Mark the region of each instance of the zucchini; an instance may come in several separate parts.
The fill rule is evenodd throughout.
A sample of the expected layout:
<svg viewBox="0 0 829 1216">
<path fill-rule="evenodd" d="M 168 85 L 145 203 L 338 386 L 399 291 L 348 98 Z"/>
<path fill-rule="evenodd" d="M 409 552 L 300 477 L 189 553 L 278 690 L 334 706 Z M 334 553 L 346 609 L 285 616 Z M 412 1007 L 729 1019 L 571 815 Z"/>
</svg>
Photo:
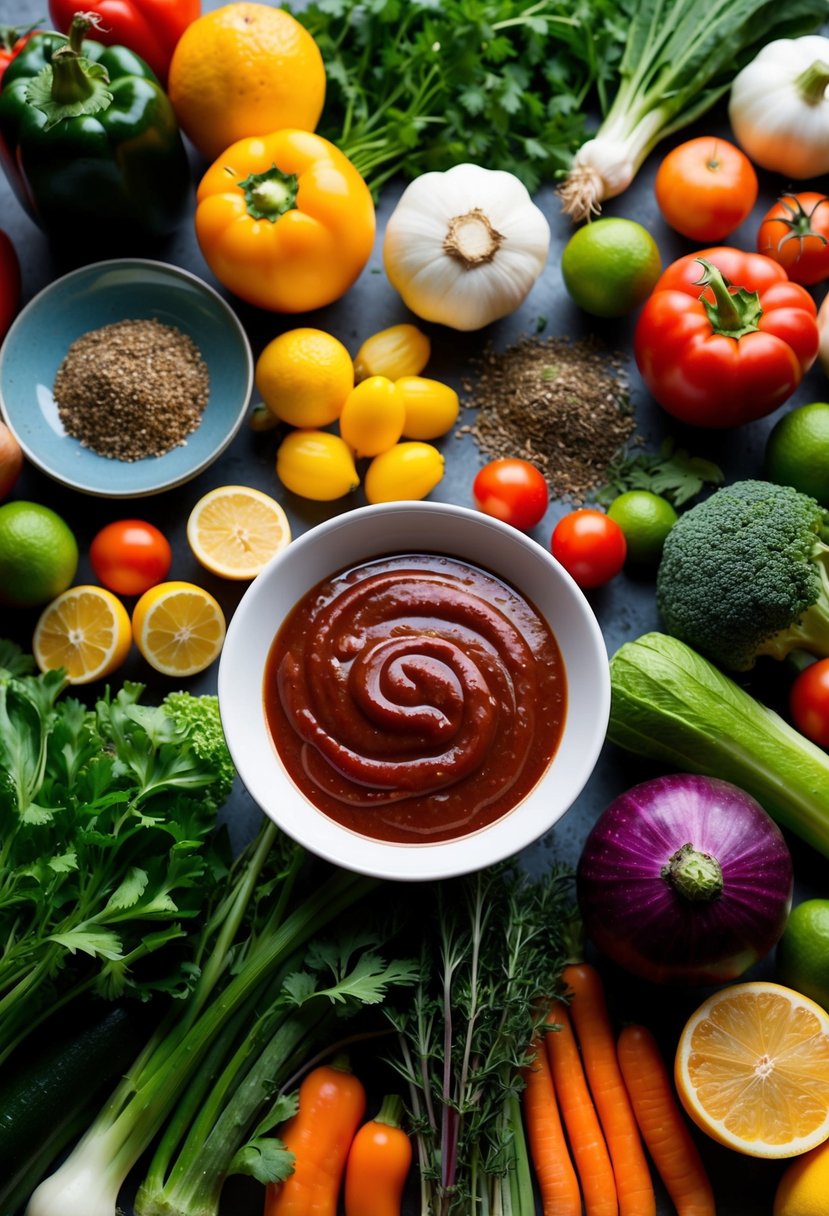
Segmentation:
<svg viewBox="0 0 829 1216">
<path fill-rule="evenodd" d="M 0 1079 L 0 1216 L 17 1216 L 56 1158 L 87 1127 L 111 1089 L 128 1068 L 146 1040 L 151 1023 L 145 1007 L 132 1003 L 108 1006 L 102 1016 L 99 1005 L 84 1024 L 58 1039 L 54 1037 L 39 1050 L 26 1044 L 26 1061 Z"/>
</svg>

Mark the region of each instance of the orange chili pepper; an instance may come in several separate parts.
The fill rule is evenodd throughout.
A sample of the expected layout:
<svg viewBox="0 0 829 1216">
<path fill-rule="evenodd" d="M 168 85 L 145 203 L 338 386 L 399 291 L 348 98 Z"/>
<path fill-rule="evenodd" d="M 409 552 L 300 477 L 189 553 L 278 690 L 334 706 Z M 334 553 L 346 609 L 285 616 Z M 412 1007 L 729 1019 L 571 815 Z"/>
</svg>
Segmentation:
<svg viewBox="0 0 829 1216">
<path fill-rule="evenodd" d="M 362 1082 L 344 1067 L 326 1065 L 315 1069 L 306 1076 L 300 1087 L 298 1112 L 279 1130 L 280 1138 L 295 1157 L 294 1173 L 284 1182 L 269 1184 L 266 1189 L 264 1216 L 336 1216 L 339 1193 L 350 1146 L 365 1111 L 366 1097 Z"/>
<path fill-rule="evenodd" d="M 347 1162 L 345 1181 L 345 1216 L 400 1216 L 402 1197 L 412 1160 L 412 1146 L 409 1138 L 400 1125 L 401 1099 L 396 1095 L 388 1095 L 384 1099 L 378 1114 L 359 1129 L 352 1143 Z"/>
</svg>

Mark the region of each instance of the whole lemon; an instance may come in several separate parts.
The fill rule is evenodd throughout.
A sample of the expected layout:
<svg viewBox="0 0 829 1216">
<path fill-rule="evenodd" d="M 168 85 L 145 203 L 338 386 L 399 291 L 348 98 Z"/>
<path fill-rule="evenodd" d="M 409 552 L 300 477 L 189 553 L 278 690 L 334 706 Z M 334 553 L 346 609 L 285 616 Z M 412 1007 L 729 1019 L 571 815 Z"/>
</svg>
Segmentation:
<svg viewBox="0 0 829 1216">
<path fill-rule="evenodd" d="M 266 345 L 257 360 L 255 371 L 255 383 L 269 411 L 278 419 L 292 426 L 306 428 L 322 428 L 339 418 L 343 405 L 354 386 L 354 365 L 347 349 L 338 339 L 325 331 L 309 327 L 300 327 L 280 334 Z"/>
<path fill-rule="evenodd" d="M 773 1207 L 773 1216 L 825 1216 L 829 1210 L 829 1140 L 821 1144 L 795 1159 L 785 1170 L 778 1184 Z"/>
<path fill-rule="evenodd" d="M 319 48 L 310 33 L 287 11 L 259 3 L 237 2 L 206 13 L 189 25 L 176 46 L 169 69 L 168 92 L 179 123 L 186 134 L 206 159 L 213 160 L 235 141 L 252 136 L 264 135 L 286 127 L 314 131 L 321 114 L 325 96 L 325 69 Z"/>
<path fill-rule="evenodd" d="M 0 505 L 0 602 L 12 606 L 33 606 L 47 603 L 69 587 L 76 573 L 79 555 L 75 536 L 62 518 L 51 509 L 36 503 L 18 500 Z"/>
</svg>

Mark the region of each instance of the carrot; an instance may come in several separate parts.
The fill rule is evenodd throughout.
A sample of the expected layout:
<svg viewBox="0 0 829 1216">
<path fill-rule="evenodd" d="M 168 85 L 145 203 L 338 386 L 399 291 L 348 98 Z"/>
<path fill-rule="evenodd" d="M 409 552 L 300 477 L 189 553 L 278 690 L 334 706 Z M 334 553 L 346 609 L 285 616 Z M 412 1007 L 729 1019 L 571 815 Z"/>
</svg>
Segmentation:
<svg viewBox="0 0 829 1216">
<path fill-rule="evenodd" d="M 620 1032 L 617 1049 L 619 1063 L 641 1133 L 652 1159 L 679 1216 L 715 1216 L 716 1209 L 713 1191 L 698 1150 L 675 1097 L 670 1077 L 653 1034 L 644 1026 L 628 1025 Z"/>
<path fill-rule="evenodd" d="M 558 1102 L 567 1132 L 583 1195 L 586 1216 L 618 1216 L 619 1209 L 616 1185 L 612 1165 L 597 1113 L 590 1093 L 567 1009 L 561 1001 L 554 1001 L 549 1008 L 548 1021 L 559 1028 L 547 1032 L 544 1040 Z"/>
<path fill-rule="evenodd" d="M 570 1012 L 584 1063 L 585 1071 L 611 1159 L 616 1183 L 620 1216 L 656 1216 L 656 1205 L 653 1184 L 635 1117 L 617 1059 L 615 1037 L 611 1026 L 601 977 L 592 966 L 583 963 L 564 967 L 563 980 L 572 992 Z"/>
<path fill-rule="evenodd" d="M 345 1216 L 400 1216 L 402 1197 L 412 1161 L 412 1146 L 409 1138 L 399 1122 L 402 1103 L 398 1095 L 387 1095 L 374 1119 L 362 1125 L 356 1133 L 348 1155 L 345 1179 Z"/>
<path fill-rule="evenodd" d="M 569 1152 L 561 1122 L 549 1064 L 543 1043 L 539 1038 L 532 1042 L 536 1058 L 524 1071 L 525 1088 L 522 1092 L 522 1104 L 530 1152 L 541 1199 L 543 1216 L 581 1216 L 582 1206 L 578 1180 Z"/>
<path fill-rule="evenodd" d="M 366 1099 L 364 1087 L 358 1078 L 342 1067 L 324 1065 L 308 1073 L 300 1086 L 298 1112 L 283 1125 L 279 1132 L 280 1139 L 295 1155 L 294 1173 L 284 1182 L 267 1184 L 263 1216 L 336 1216 L 340 1189 L 350 1146 L 365 1111 Z"/>
</svg>

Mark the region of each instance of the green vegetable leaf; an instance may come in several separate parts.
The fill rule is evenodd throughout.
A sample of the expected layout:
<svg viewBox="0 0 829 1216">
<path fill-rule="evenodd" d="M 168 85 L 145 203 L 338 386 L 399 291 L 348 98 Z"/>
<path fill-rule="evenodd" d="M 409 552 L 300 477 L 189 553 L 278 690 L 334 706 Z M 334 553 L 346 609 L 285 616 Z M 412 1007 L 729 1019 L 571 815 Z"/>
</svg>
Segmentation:
<svg viewBox="0 0 829 1216">
<path fill-rule="evenodd" d="M 272 1137 L 263 1137 L 248 1142 L 239 1149 L 232 1159 L 228 1174 L 247 1175 L 264 1184 L 284 1181 L 293 1174 L 295 1158 L 293 1153 Z"/>
<path fill-rule="evenodd" d="M 147 886 L 148 878 L 146 871 L 137 867 L 131 867 L 122 882 L 112 894 L 106 904 L 104 911 L 119 910 L 133 907 L 143 894 Z"/>
<path fill-rule="evenodd" d="M 121 954 L 121 940 L 114 932 L 92 928 L 88 929 L 80 927 L 68 932 L 49 935 L 48 940 L 63 946 L 72 954 L 80 951 L 93 957 L 100 957 L 112 960 L 120 958 Z"/>
<path fill-rule="evenodd" d="M 714 462 L 698 456 L 691 456 L 684 448 L 676 448 L 673 440 L 668 438 L 663 441 L 658 454 L 648 453 L 624 453 L 609 469 L 608 482 L 597 490 L 594 496 L 598 503 L 607 507 L 619 494 L 632 490 L 647 490 L 666 498 L 677 509 L 686 505 L 706 488 L 724 484 L 723 470 Z"/>
</svg>

